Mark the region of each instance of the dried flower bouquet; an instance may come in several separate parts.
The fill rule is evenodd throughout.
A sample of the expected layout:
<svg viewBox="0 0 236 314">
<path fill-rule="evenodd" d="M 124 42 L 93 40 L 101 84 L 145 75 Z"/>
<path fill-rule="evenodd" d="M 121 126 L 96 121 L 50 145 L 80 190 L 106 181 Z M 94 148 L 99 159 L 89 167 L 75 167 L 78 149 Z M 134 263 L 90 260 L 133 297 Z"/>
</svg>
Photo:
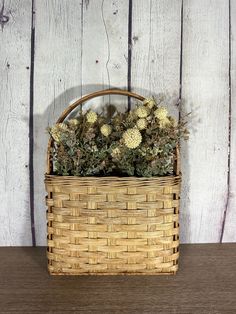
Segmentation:
<svg viewBox="0 0 236 314">
<path fill-rule="evenodd" d="M 167 109 L 153 98 L 145 99 L 145 100 L 130 111 L 125 113 L 115 112 L 112 117 L 108 118 L 105 114 L 98 114 L 90 110 L 84 113 L 80 112 L 79 116 L 64 122 L 56 124 L 48 129 L 49 133 L 54 140 L 54 144 L 51 150 L 51 156 L 54 166 L 53 173 L 57 175 L 70 176 L 107 176 L 111 175 L 120 176 L 134 176 L 141 177 L 164 176 L 173 174 L 173 170 L 176 148 L 180 139 L 188 137 L 185 118 L 183 118 L 178 121 L 169 115 Z"/>
</svg>

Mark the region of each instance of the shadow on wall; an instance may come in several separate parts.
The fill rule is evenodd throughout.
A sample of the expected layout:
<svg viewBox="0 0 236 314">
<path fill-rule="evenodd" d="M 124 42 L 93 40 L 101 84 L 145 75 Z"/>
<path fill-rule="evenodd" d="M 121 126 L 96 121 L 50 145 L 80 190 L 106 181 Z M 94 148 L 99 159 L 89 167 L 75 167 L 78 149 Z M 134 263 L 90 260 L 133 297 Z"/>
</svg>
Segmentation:
<svg viewBox="0 0 236 314">
<path fill-rule="evenodd" d="M 46 245 L 46 215 L 45 196 L 44 175 L 46 171 L 46 150 L 49 138 L 45 128 L 54 124 L 64 110 L 82 95 L 90 94 L 96 91 L 112 88 L 117 88 L 107 85 L 93 85 L 76 86 L 67 90 L 58 96 L 51 102 L 45 106 L 46 110 L 41 114 L 35 114 L 34 117 L 34 205 L 36 240 L 36 246 Z M 116 104 L 118 110 L 123 110 L 128 107 L 127 97 L 116 95 L 99 97 L 89 101 L 83 106 L 86 109 L 90 108 L 97 111 L 109 103 Z M 171 115 L 178 117 L 178 98 L 177 93 L 173 95 L 167 95 L 166 101 L 163 102 L 168 108 Z M 189 220 L 189 215 L 186 208 L 188 202 L 182 202 L 181 218 L 182 225 L 185 233 L 182 238 L 186 239 L 189 230 L 188 229 L 190 225 Z M 162 100 L 164 96 L 160 94 L 153 93 L 148 90 L 137 88 L 133 88 L 132 91 L 141 95 L 148 97 L 153 96 L 157 99 Z M 187 145 L 185 145 L 184 154 L 184 161 L 185 165 L 184 170 L 184 180 L 188 183 L 188 156 Z M 137 101 L 131 101 L 131 106 Z M 74 116 L 76 112 L 74 111 L 70 116 Z M 183 187 L 187 187 L 188 185 L 184 183 Z M 127 89 L 125 87 L 118 89 Z"/>
</svg>

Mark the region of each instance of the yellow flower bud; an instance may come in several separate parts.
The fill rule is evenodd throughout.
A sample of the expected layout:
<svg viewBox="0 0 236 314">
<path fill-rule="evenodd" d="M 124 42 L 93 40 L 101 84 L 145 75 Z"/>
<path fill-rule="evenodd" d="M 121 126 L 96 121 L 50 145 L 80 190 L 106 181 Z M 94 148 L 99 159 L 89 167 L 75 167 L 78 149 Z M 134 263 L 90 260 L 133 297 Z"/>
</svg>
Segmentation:
<svg viewBox="0 0 236 314">
<path fill-rule="evenodd" d="M 61 136 L 62 133 L 66 131 L 69 131 L 68 126 L 66 124 L 62 123 L 58 123 L 56 124 L 51 128 L 50 133 L 53 138 L 56 142 L 60 142 Z"/>
<path fill-rule="evenodd" d="M 125 133 L 123 135 L 124 142 L 127 148 L 133 149 L 139 146 L 142 140 L 142 136 L 140 132 L 137 128 L 132 128 L 125 131 Z"/>
<path fill-rule="evenodd" d="M 155 100 L 152 98 L 148 98 L 144 100 L 143 103 L 145 105 L 150 109 L 152 109 L 155 104 Z"/>
<path fill-rule="evenodd" d="M 90 111 L 86 114 L 87 122 L 91 123 L 95 123 L 97 120 L 97 116 L 96 112 Z"/>
<path fill-rule="evenodd" d="M 139 106 L 136 110 L 135 112 L 138 117 L 140 118 L 144 118 L 148 116 L 148 112 L 147 108 L 146 108 L 143 106 Z"/>
<path fill-rule="evenodd" d="M 71 119 L 68 121 L 69 125 L 74 127 L 78 125 L 79 123 L 80 122 L 76 119 Z"/>
<path fill-rule="evenodd" d="M 118 158 L 120 156 L 121 152 L 119 148 L 117 147 L 113 149 L 111 153 L 111 156 L 114 158 Z"/>
<path fill-rule="evenodd" d="M 136 124 L 139 130 L 141 130 L 146 129 L 147 125 L 147 120 L 143 118 L 138 120 L 137 120 Z"/>
<path fill-rule="evenodd" d="M 168 126 L 169 124 L 170 126 L 170 120 L 167 118 L 160 120 L 159 123 L 161 129 L 162 127 L 162 129 Z"/>
<path fill-rule="evenodd" d="M 163 120 L 167 118 L 168 111 L 167 110 L 165 107 L 160 107 L 154 111 L 154 113 L 155 117 L 159 119 L 159 120 Z"/>
<path fill-rule="evenodd" d="M 112 129 L 110 125 L 106 124 L 104 124 L 100 129 L 101 133 L 106 137 L 108 137 L 111 133 Z"/>
</svg>

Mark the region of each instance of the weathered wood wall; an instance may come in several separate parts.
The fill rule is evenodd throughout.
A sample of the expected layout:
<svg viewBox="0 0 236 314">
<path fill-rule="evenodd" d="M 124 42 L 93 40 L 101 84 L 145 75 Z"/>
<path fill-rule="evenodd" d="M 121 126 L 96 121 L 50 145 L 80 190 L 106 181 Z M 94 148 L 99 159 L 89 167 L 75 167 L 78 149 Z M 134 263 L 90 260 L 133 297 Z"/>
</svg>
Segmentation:
<svg viewBox="0 0 236 314">
<path fill-rule="evenodd" d="M 1 154 L 0 177 L 0 245 L 45 245 L 46 241 L 45 194 L 44 190 L 45 152 L 47 141 L 46 127 L 55 121 L 61 111 L 73 100 L 92 91 L 114 87 L 130 89 L 145 95 L 167 94 L 170 101 L 169 110 L 177 116 L 192 110 L 191 135 L 188 143 L 182 143 L 182 170 L 183 174 L 181 220 L 181 241 L 190 243 L 201 242 L 209 242 L 236 241 L 236 152 L 236 112 L 234 104 L 236 100 L 236 23 L 234 17 L 236 13 L 236 0 L 91 0 L 0 0 L 0 106 L 1 110 L 0 127 L 0 150 Z M 121 108 L 128 106 L 127 100 L 116 98 Z M 107 100 L 101 100 L 88 104 L 94 106 L 101 106 Z M 183 99 L 181 106 L 173 106 L 179 99 Z"/>
</svg>

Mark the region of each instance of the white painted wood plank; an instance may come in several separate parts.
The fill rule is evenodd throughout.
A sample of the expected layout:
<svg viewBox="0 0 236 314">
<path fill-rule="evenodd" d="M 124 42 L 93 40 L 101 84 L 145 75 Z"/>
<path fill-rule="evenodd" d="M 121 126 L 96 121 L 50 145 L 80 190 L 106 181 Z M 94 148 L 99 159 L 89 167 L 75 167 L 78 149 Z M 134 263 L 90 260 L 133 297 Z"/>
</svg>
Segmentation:
<svg viewBox="0 0 236 314">
<path fill-rule="evenodd" d="M 115 1 L 105 0 L 97 0 L 95 1 L 89 1 L 83 8 L 83 40 L 82 63 L 82 72 L 83 94 L 91 93 L 95 91 L 114 87 L 127 89 L 127 79 L 128 37 L 128 1 L 124 0 Z M 127 98 L 118 96 L 113 96 L 92 100 L 86 104 L 85 108 L 95 108 L 100 109 L 109 102 L 115 103 L 120 110 L 127 106 Z"/>
<path fill-rule="evenodd" d="M 183 37 L 183 49 L 182 96 L 184 101 L 183 110 L 187 112 L 193 111 L 193 129 L 191 133 L 189 142 L 182 145 L 182 166 L 183 178 L 181 238 L 181 242 L 219 242 L 222 228 L 224 212 L 227 201 L 228 142 L 228 111 L 229 105 L 228 92 L 229 82 L 228 73 L 229 59 L 228 24 L 229 20 L 228 9 L 228 1 L 214 0 L 202 0 L 198 1 L 190 0 L 184 2 Z"/>
<path fill-rule="evenodd" d="M 231 1 L 231 5 L 230 9 L 231 13 L 231 71 L 231 122 L 230 153 L 229 185 L 228 206 L 226 212 L 226 216 L 223 237 L 223 242 L 236 242 L 236 18 L 235 20 L 236 12 L 236 1 Z"/>
<path fill-rule="evenodd" d="M 29 137 L 28 139 L 29 126 L 28 122 L 29 112 L 30 58 L 31 34 L 31 0 L 19 1 L 21 0 L 10 1 L 6 0 L 3 13 L 6 17 L 1 16 L 1 21 L 6 20 L 9 16 L 9 21 L 3 25 L 0 34 L 1 51 L 0 56 L 0 91 L 0 107 L 1 111 L 0 120 L 0 150 L 1 154 L 0 175 L 0 246 L 5 246 L 32 245 L 30 225 L 29 192 L 29 176 L 28 172 L 29 146 Z M 3 8 L 4 1 L 0 0 L 0 8 Z"/>
<path fill-rule="evenodd" d="M 45 170 L 45 152 L 47 140 L 45 128 L 56 120 L 62 110 L 74 99 L 84 94 L 111 86 L 121 87 L 125 86 L 127 77 L 127 66 L 124 54 L 127 53 L 127 42 L 126 33 L 128 8 L 124 1 L 115 2 L 101 1 L 83 2 L 82 12 L 79 1 L 69 1 L 36 1 L 36 27 L 35 82 L 35 99 L 34 103 L 35 113 L 35 146 L 34 150 L 35 170 L 35 200 L 36 234 L 37 244 L 42 245 L 46 244 L 45 237 L 46 231 L 45 215 L 43 174 Z M 123 104 L 127 100 L 121 100 Z M 83 46 L 80 45 L 83 40 Z"/>
<path fill-rule="evenodd" d="M 140 93 L 145 96 L 165 94 L 171 105 L 169 107 L 171 113 L 178 116 L 178 108 L 174 106 L 179 96 L 180 66 L 181 21 L 181 1 L 161 0 L 156 1 L 146 0 L 133 0 L 133 7 L 132 32 L 132 55 L 131 66 L 132 64 L 131 74 L 132 90 Z"/>
<path fill-rule="evenodd" d="M 35 210 L 36 232 L 36 239 L 37 245 L 46 245 L 46 210 L 44 198 L 45 198 L 44 175 L 46 168 L 46 149 L 48 137 L 45 130 L 47 126 L 55 123 L 60 114 L 68 105 L 73 100 L 81 96 L 81 41 L 82 37 L 81 20 L 82 13 L 81 6 L 81 1 L 75 0 L 35 0 L 36 12 L 35 16 L 36 20 L 35 25 L 36 36 L 35 49 L 35 73 L 34 96 L 34 167 L 35 189 Z"/>
<path fill-rule="evenodd" d="M 108 88 L 110 86 L 123 87 L 126 82 L 127 74 L 126 58 L 123 54 L 127 52 L 127 39 L 124 31 L 124 20 L 127 24 L 127 8 L 124 1 L 115 2 L 101 1 L 84 2 L 83 11 L 78 1 L 69 2 L 61 1 L 36 1 L 36 19 L 35 88 L 35 147 L 34 151 L 35 169 L 35 200 L 36 234 L 37 244 L 41 245 L 45 244 L 45 234 L 46 230 L 44 202 L 45 191 L 43 181 L 43 174 L 45 170 L 45 153 L 47 138 L 45 131 L 46 126 L 54 122 L 61 112 L 68 104 L 73 99 L 80 97 L 82 93 L 85 94 L 100 89 Z M 83 47 L 80 45 L 83 40 Z M 83 90 L 80 88 L 83 83 Z M 120 49 L 116 49 L 119 44 Z"/>
</svg>

